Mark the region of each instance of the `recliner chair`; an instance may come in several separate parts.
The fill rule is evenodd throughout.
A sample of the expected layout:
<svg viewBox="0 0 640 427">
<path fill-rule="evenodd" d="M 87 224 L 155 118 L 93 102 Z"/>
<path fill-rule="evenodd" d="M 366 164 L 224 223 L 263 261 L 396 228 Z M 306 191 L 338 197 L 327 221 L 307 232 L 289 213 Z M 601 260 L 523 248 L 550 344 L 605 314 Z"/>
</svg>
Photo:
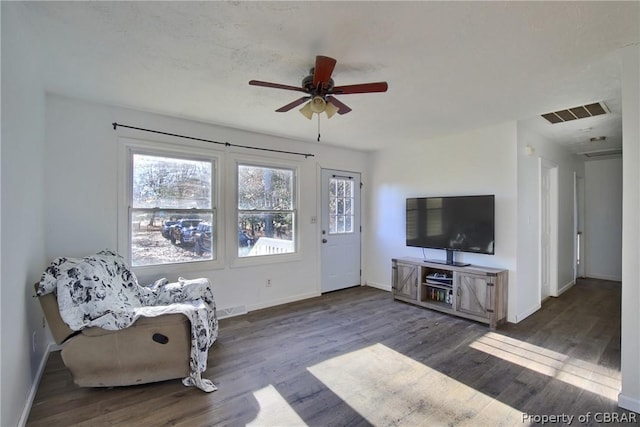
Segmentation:
<svg viewBox="0 0 640 427">
<path fill-rule="evenodd" d="M 102 387 L 132 385 L 188 377 L 191 344 L 189 319 L 181 314 L 168 314 L 149 318 L 143 317 L 127 328 L 113 331 L 95 327 L 86 328 L 80 331 L 72 331 L 61 317 L 55 295 L 51 293 L 38 297 L 48 325 L 55 342 L 62 346 L 62 358 L 65 365 L 71 372 L 75 383 L 80 386 L 89 387 Z M 39 284 L 35 284 L 36 292 Z"/>
</svg>

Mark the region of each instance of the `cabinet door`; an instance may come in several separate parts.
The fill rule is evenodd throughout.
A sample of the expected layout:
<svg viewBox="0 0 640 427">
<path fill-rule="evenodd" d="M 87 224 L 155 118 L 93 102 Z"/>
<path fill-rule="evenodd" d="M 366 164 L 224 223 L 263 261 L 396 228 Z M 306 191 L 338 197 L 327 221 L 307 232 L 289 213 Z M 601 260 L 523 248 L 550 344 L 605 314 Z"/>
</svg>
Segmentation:
<svg viewBox="0 0 640 427">
<path fill-rule="evenodd" d="M 486 318 L 490 318 L 493 312 L 493 284 L 488 277 L 484 276 L 462 273 L 458 273 L 456 283 L 457 287 L 456 294 L 456 310 L 465 313 Z"/>
<path fill-rule="evenodd" d="M 417 299 L 418 276 L 419 266 L 397 262 L 394 267 L 393 290 L 395 295 L 402 296 L 408 298 Z"/>
</svg>

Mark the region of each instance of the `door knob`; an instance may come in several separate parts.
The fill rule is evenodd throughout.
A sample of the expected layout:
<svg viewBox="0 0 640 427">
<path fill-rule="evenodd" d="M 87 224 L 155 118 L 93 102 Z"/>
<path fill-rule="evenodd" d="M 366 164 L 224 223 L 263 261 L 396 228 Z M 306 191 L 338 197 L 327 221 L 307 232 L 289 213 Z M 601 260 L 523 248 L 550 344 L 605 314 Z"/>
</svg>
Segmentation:
<svg viewBox="0 0 640 427">
<path fill-rule="evenodd" d="M 327 243 L 327 239 L 322 239 L 322 243 Z"/>
</svg>

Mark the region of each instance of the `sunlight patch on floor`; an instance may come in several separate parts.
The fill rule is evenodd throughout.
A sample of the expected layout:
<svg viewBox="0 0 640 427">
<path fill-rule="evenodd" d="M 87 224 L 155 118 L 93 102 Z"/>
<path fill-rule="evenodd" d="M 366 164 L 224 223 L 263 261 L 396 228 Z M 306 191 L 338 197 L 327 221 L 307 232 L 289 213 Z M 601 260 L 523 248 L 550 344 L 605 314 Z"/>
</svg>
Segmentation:
<svg viewBox="0 0 640 427">
<path fill-rule="evenodd" d="M 306 426 L 305 422 L 301 419 L 295 411 L 284 398 L 277 391 L 274 386 L 270 385 L 254 392 L 253 394 L 259 405 L 260 409 L 255 419 L 247 424 L 249 426 L 258 426 L 262 427 L 269 426 Z"/>
<path fill-rule="evenodd" d="M 537 346 L 492 332 L 489 332 L 472 343 L 470 347 L 542 374 L 546 375 L 614 401 L 617 401 L 620 385 L 620 379 L 612 377 L 610 369 Z"/>
<path fill-rule="evenodd" d="M 467 425 L 472 426 L 483 425 L 502 426 L 522 425 L 522 412 L 512 408 L 476 390 L 383 345 L 378 343 L 368 347 L 333 358 L 307 368 L 309 372 L 313 375 L 369 422 L 375 425 L 397 425 L 401 426 L 430 425 Z"/>
</svg>

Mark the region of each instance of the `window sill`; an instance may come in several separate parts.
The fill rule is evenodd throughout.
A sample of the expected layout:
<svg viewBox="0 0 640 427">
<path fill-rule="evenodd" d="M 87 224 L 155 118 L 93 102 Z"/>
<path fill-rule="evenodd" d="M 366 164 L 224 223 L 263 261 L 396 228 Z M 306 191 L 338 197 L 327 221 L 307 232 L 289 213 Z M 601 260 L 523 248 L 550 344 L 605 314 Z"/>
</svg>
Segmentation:
<svg viewBox="0 0 640 427">
<path fill-rule="evenodd" d="M 139 279 L 145 282 L 141 285 L 152 283 L 156 280 L 165 277 L 172 282 L 179 277 L 184 277 L 188 279 L 196 278 L 193 273 L 200 273 L 224 268 L 224 263 L 219 260 L 213 261 L 208 261 L 190 262 L 171 264 L 147 266 L 142 266 L 132 267 L 132 270 Z"/>
<path fill-rule="evenodd" d="M 230 263 L 230 268 L 240 268 L 273 264 L 278 264 L 282 263 L 295 262 L 302 260 L 302 255 L 298 252 L 294 253 L 284 254 L 266 255 L 247 257 L 237 257 Z"/>
</svg>

